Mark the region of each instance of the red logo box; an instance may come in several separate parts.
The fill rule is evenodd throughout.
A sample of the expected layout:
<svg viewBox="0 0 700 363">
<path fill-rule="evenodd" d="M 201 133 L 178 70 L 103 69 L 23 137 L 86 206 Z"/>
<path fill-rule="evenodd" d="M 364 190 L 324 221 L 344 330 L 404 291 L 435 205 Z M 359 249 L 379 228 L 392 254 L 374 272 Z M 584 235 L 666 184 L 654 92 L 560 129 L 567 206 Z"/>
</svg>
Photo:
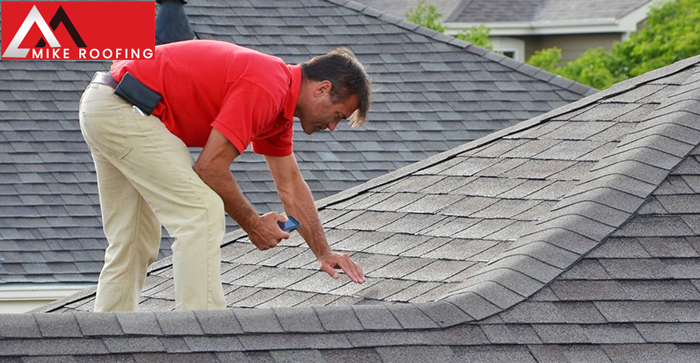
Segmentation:
<svg viewBox="0 0 700 363">
<path fill-rule="evenodd" d="M 153 57 L 155 42 L 155 1 L 1 1 L 0 45 L 0 59 L 39 60 L 108 60 L 149 59 Z"/>
</svg>

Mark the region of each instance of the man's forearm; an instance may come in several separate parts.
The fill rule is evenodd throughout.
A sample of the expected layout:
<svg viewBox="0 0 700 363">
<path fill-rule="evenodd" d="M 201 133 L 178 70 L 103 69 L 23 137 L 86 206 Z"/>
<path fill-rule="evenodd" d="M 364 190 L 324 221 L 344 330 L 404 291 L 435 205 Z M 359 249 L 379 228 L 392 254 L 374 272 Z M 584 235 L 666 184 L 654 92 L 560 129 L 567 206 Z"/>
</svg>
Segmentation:
<svg viewBox="0 0 700 363">
<path fill-rule="evenodd" d="M 299 232 L 317 258 L 326 255 L 332 251 L 327 242 L 323 228 L 310 189 L 304 181 L 302 179 L 292 184 L 292 189 L 284 191 L 279 191 L 286 213 L 295 217 L 302 225 Z"/>
<path fill-rule="evenodd" d="M 199 168 L 195 165 L 194 169 L 203 181 L 223 199 L 225 210 L 238 224 L 242 228 L 248 232 L 251 224 L 251 218 L 257 216 L 257 213 L 243 195 L 234 177 L 230 171 L 208 172 Z"/>
</svg>

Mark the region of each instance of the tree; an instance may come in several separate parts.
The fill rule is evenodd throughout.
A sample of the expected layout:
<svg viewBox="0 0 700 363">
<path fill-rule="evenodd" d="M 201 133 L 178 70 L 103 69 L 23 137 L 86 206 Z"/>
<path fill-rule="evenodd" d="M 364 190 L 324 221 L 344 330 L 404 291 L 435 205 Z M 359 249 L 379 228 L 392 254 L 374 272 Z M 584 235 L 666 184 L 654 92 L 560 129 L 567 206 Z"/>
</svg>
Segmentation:
<svg viewBox="0 0 700 363">
<path fill-rule="evenodd" d="M 437 12 L 437 6 L 433 4 L 427 5 L 425 4 L 425 0 L 420 0 L 417 7 L 409 10 L 406 14 L 406 20 L 424 27 L 435 30 L 443 34 L 446 28 L 439 20 L 443 15 Z"/>
<path fill-rule="evenodd" d="M 427 5 L 425 0 L 419 0 L 417 7 L 409 10 L 406 14 L 406 20 L 424 27 L 435 30 L 441 33 L 445 32 L 447 27 L 440 22 L 441 14 L 437 12 L 437 6 L 433 4 Z M 468 29 L 461 29 L 455 37 L 481 47 L 492 50 L 493 47 L 489 39 L 490 29 L 487 29 L 484 24 L 472 27 Z"/>
<path fill-rule="evenodd" d="M 486 28 L 484 24 L 480 24 L 479 26 L 475 26 L 468 29 L 464 29 L 460 30 L 456 36 L 457 38 L 487 49 L 492 50 L 494 49 L 490 41 L 489 36 L 491 30 Z"/>
<path fill-rule="evenodd" d="M 608 53 L 601 48 L 591 49 L 583 53 L 578 59 L 567 62 L 561 62 L 561 50 L 554 48 L 536 51 L 527 63 L 599 89 L 605 89 L 618 82 L 635 77 L 650 71 L 689 57 L 700 54 L 700 0 L 667 0 L 652 7 L 647 18 L 645 28 L 632 34 L 628 40 L 615 43 Z"/>
</svg>

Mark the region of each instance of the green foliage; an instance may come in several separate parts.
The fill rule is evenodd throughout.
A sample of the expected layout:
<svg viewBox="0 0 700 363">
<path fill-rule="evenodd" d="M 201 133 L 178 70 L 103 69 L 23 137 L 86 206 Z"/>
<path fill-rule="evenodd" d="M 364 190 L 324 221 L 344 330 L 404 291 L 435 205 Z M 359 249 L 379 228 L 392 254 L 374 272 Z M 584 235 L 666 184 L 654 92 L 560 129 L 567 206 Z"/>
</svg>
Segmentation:
<svg viewBox="0 0 700 363">
<path fill-rule="evenodd" d="M 561 67 L 559 66 L 562 55 L 561 50 L 557 47 L 553 47 L 540 50 L 536 50 L 527 63 L 531 65 L 548 71 L 556 74 Z"/>
<path fill-rule="evenodd" d="M 494 49 L 489 39 L 489 35 L 491 30 L 486 28 L 484 24 L 480 24 L 482 25 L 472 27 L 468 29 L 464 29 L 460 30 L 456 36 L 457 38 L 487 49 L 492 50 Z"/>
<path fill-rule="evenodd" d="M 437 13 L 437 6 L 432 4 L 430 5 L 426 5 L 424 0 L 420 0 L 417 7 L 410 10 L 406 14 L 406 20 L 424 27 L 435 30 L 441 33 L 445 32 L 446 28 L 439 20 L 443 14 Z"/>
<path fill-rule="evenodd" d="M 417 7 L 410 10 L 406 13 L 406 20 L 424 27 L 435 30 L 443 34 L 447 28 L 439 21 L 443 14 L 437 13 L 437 6 L 433 4 L 427 5 L 425 0 L 419 0 Z M 481 47 L 492 50 L 493 47 L 489 39 L 489 35 L 491 30 L 486 28 L 484 24 L 472 28 L 460 30 L 456 36 L 457 38 Z"/>
<path fill-rule="evenodd" d="M 561 50 L 555 48 L 538 51 L 526 63 L 600 89 L 605 89 L 618 82 L 635 77 L 650 71 L 689 57 L 700 54 L 700 0 L 667 0 L 651 8 L 645 28 L 632 34 L 628 40 L 615 43 L 607 53 L 600 48 L 587 50 L 578 59 L 567 62 L 561 62 Z"/>
</svg>

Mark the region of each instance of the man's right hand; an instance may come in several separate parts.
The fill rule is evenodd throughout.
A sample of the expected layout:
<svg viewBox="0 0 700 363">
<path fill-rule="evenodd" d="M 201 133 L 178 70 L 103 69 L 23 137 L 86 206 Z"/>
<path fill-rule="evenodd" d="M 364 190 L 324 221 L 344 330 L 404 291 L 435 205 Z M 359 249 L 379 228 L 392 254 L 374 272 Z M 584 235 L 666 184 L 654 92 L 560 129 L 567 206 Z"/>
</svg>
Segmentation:
<svg viewBox="0 0 700 363">
<path fill-rule="evenodd" d="M 283 239 L 289 238 L 290 234 L 282 230 L 277 223 L 278 221 L 283 222 L 287 220 L 287 218 L 279 213 L 271 212 L 261 216 L 255 216 L 249 225 L 249 227 L 246 231 L 251 242 L 260 250 L 266 250 L 275 246 Z"/>
</svg>

